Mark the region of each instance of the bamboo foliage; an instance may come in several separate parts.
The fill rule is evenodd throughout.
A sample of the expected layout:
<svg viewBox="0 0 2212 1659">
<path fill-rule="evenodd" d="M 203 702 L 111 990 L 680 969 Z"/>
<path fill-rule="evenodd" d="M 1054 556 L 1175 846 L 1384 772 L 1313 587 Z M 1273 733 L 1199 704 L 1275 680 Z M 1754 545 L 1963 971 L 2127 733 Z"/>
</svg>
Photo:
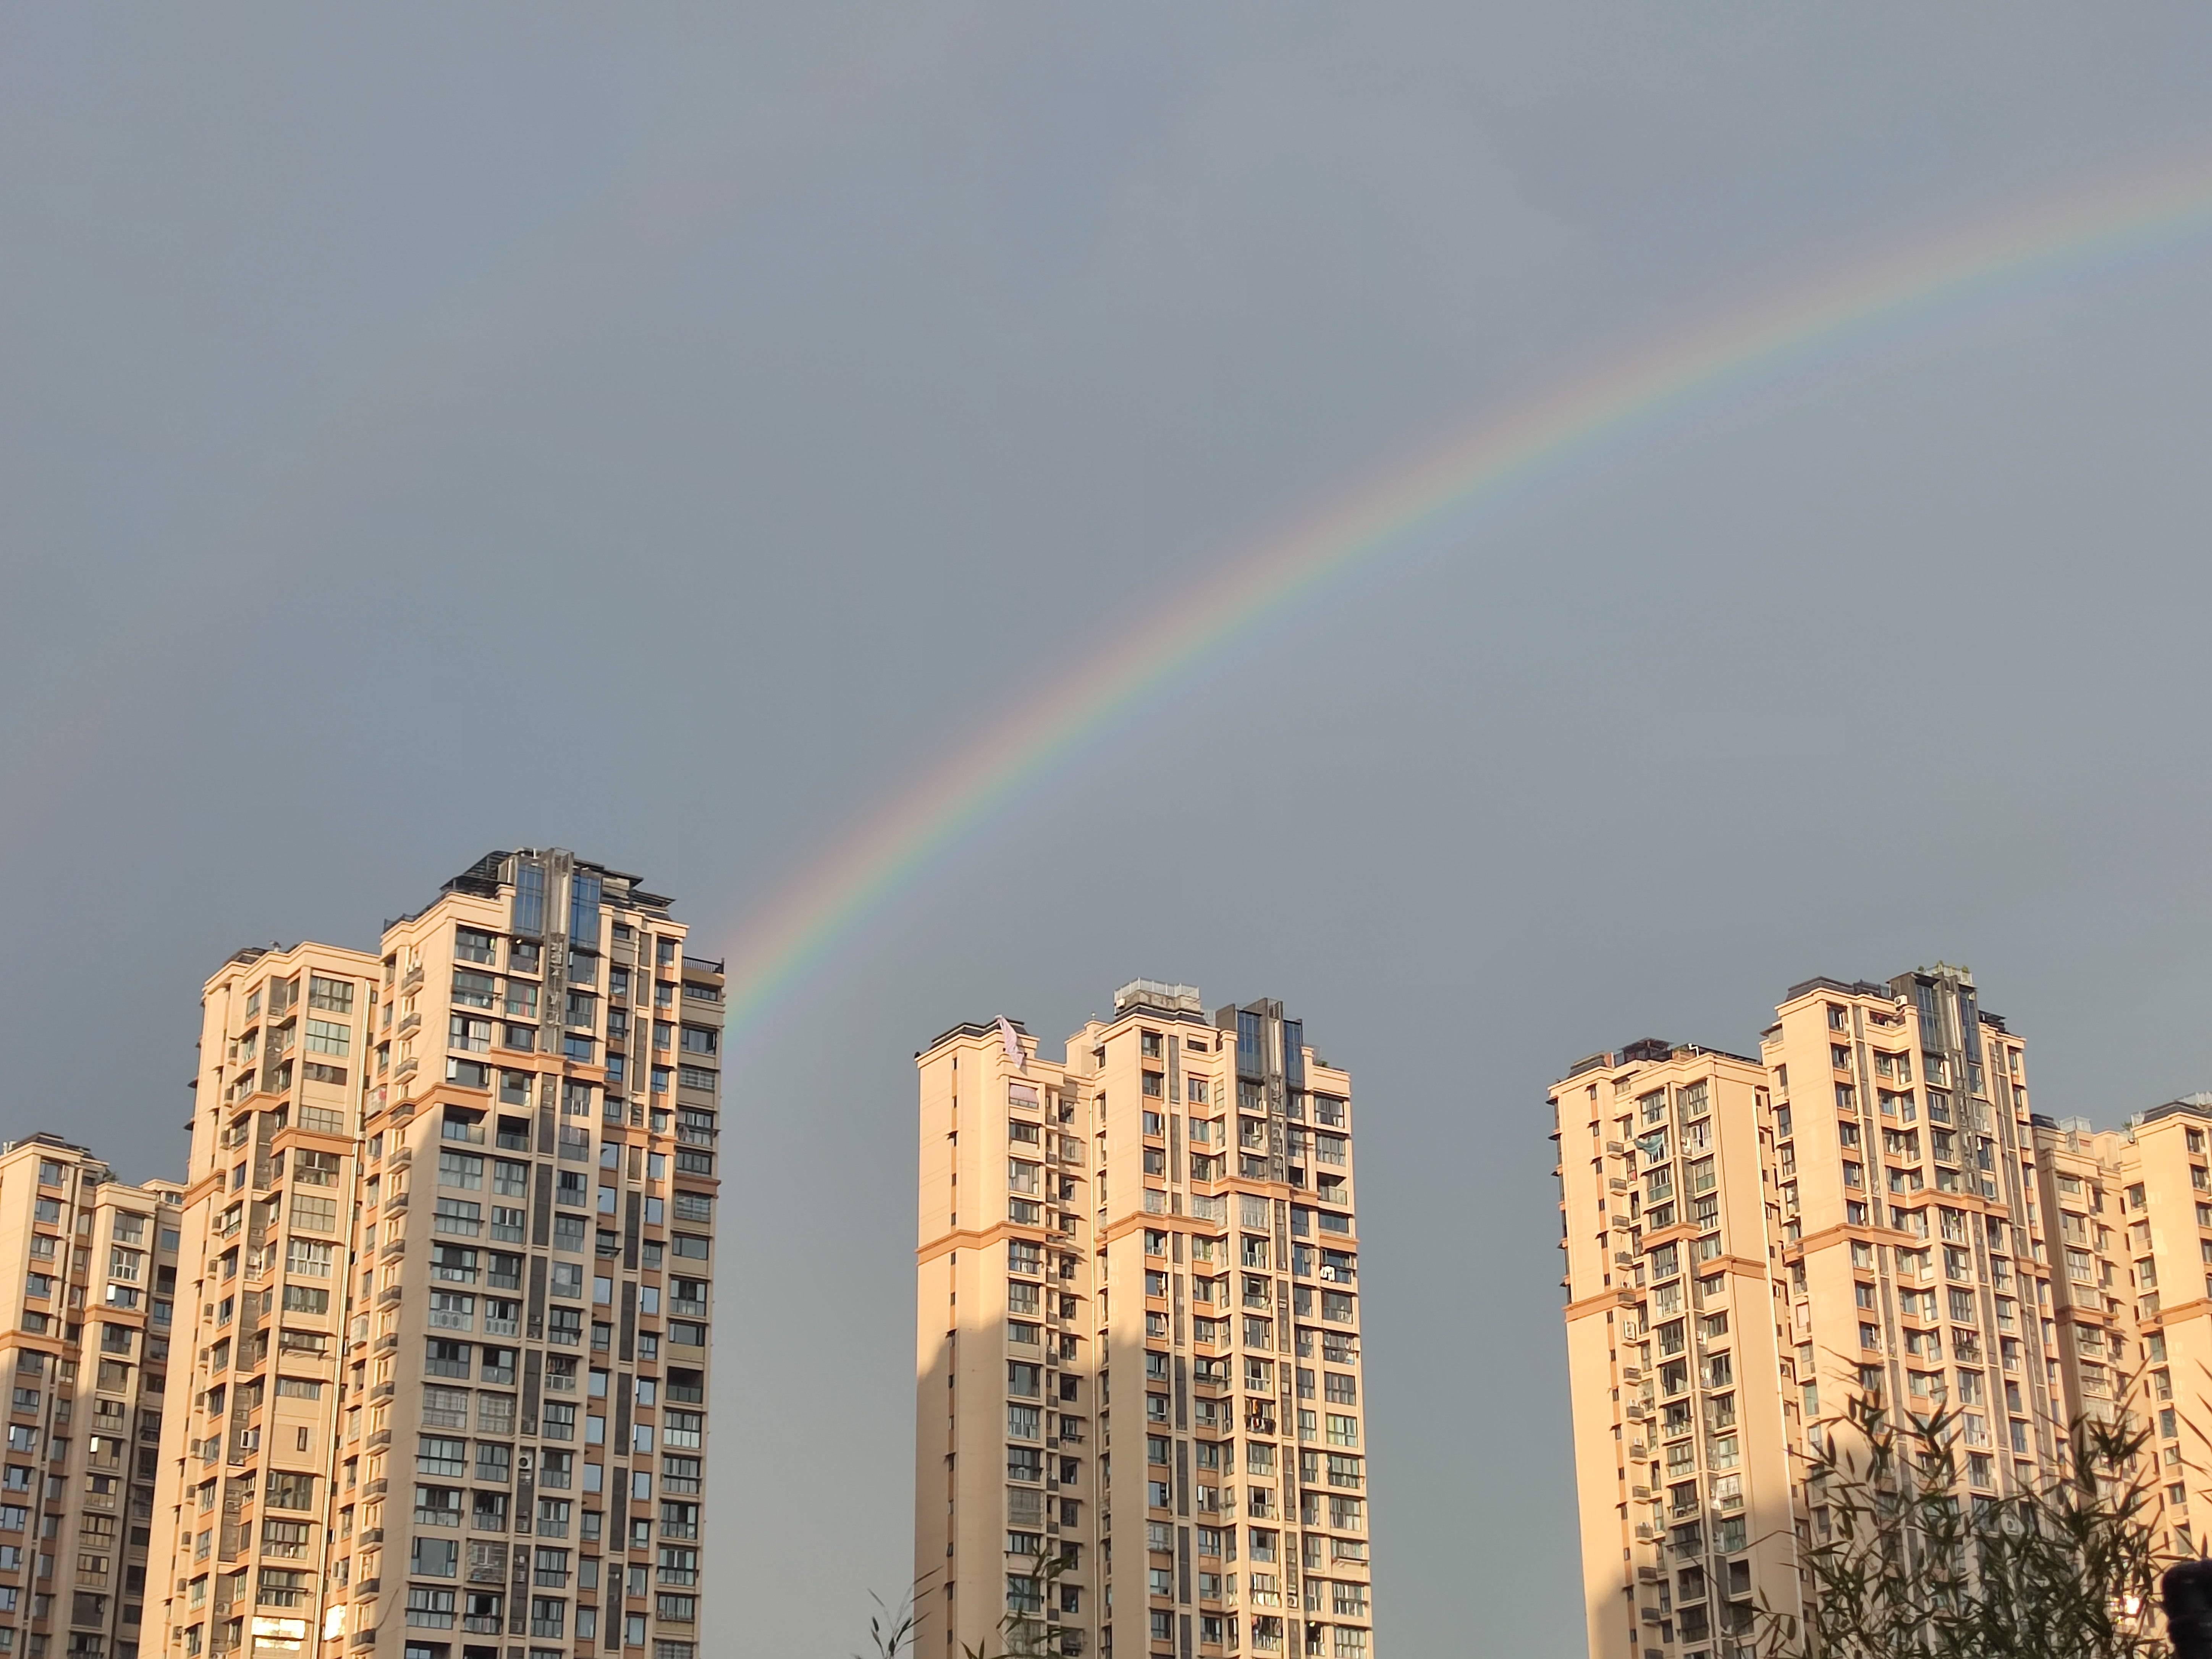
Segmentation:
<svg viewBox="0 0 2212 1659">
<path fill-rule="evenodd" d="M 1011 1608 L 994 1624 L 991 1638 L 962 1646 L 958 1659 L 1045 1659 L 1057 1651 L 1051 1645 L 1054 1633 L 1040 1613 L 1070 1565 L 1065 1555 L 1040 1549 L 1025 1577 L 1039 1599 L 1037 1609 Z M 870 1638 L 874 1659 L 896 1659 L 918 1652 L 921 1623 L 911 1595 L 895 1612 L 877 1597 L 878 1613 L 871 1619 Z"/>
<path fill-rule="evenodd" d="M 2148 1431 L 2124 1413 L 2114 1422 L 2083 1417 L 2073 1425 L 2065 1468 L 2033 1489 L 1999 1498 L 1960 1496 L 1957 1413 L 1943 1409 L 1895 1424 L 1876 1402 L 1858 1401 L 1843 1421 L 1826 1424 L 1808 1480 L 1809 1500 L 1828 1511 L 1828 1535 L 1800 1543 L 1808 1611 L 1803 1617 L 1763 1607 L 1759 1648 L 1770 1659 L 2135 1659 L 2166 1652 L 2149 1612 L 2162 1562 L 2154 1541 L 2160 1510 Z"/>
</svg>

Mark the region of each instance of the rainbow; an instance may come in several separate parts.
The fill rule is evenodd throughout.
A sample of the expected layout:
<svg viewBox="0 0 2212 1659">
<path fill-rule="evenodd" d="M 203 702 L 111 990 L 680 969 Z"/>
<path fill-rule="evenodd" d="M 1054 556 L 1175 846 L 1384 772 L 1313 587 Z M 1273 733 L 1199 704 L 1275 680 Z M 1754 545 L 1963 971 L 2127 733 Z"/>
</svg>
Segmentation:
<svg viewBox="0 0 2212 1659">
<path fill-rule="evenodd" d="M 1833 262 L 1814 278 L 1710 310 L 1644 342 L 1568 371 L 1338 491 L 1175 586 L 1174 601 L 1097 645 L 1053 684 L 1024 688 L 1018 706 L 850 831 L 758 915 L 730 930 L 728 1031 L 738 1047 L 923 884 L 1063 773 L 1100 738 L 1196 672 L 1212 656 L 1386 555 L 1444 529 L 1479 504 L 1722 392 L 1853 356 L 1907 326 L 1938 324 L 2042 283 L 2076 280 L 2154 253 L 2187 250 L 2212 229 L 2212 156 L 2199 155 L 2094 179 Z"/>
</svg>

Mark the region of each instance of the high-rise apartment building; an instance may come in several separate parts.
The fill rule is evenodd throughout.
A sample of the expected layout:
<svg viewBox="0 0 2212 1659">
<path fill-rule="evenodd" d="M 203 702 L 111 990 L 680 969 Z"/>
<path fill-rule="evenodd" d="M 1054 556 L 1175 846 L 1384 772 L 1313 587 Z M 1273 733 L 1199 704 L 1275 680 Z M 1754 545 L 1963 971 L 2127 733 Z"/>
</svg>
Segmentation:
<svg viewBox="0 0 2212 1659">
<path fill-rule="evenodd" d="M 2125 1407 L 2149 1433 L 2159 1475 L 2163 1546 L 2179 1556 L 2197 1554 L 2212 1511 L 2212 1095 L 2196 1094 L 2152 1108 L 2116 1131 L 2094 1132 L 2084 1120 L 2035 1119 L 2043 1209 L 2053 1224 L 2051 1274 L 2060 1383 L 2072 1415 L 2110 1417 Z"/>
<path fill-rule="evenodd" d="M 919 1054 L 921 1161 L 917 1333 L 916 1595 L 923 1653 L 953 1655 L 1018 1613 L 1036 1651 L 1065 1654 L 1368 1657 L 1372 1632 L 1350 1078 L 1319 1058 L 1277 1001 L 1222 1008 L 1209 1021 L 1195 988 L 1138 980 L 1116 993 L 1114 1018 L 1086 1024 L 1051 1061 L 1018 1022 L 957 1025 Z"/>
<path fill-rule="evenodd" d="M 9 1393 L 4 1462 L 0 1462 L 0 1655 L 11 1659 L 134 1659 L 141 1645 L 148 1588 L 149 1532 L 175 1308 L 179 1189 L 168 1183 L 125 1184 L 86 1149 L 43 1133 L 0 1146 L 0 1367 Z"/>
<path fill-rule="evenodd" d="M 1709 1659 L 1748 1650 L 1759 1606 L 1789 1611 L 1802 1591 L 1796 1543 L 1828 1537 L 1829 1516 L 1802 1484 L 1821 1429 L 1856 1394 L 1960 1413 L 1960 1496 L 2010 1492 L 2053 1470 L 2072 1417 L 2061 1359 L 2044 1179 L 2020 1038 L 1978 1006 L 1972 975 L 1940 965 L 1879 984 L 1816 979 L 1790 988 L 1753 1057 L 1651 1041 L 1585 1059 L 1551 1091 L 1561 1192 L 1569 1358 L 1589 1646 L 1595 1659 Z"/>
<path fill-rule="evenodd" d="M 557 1659 L 572 1654 L 695 1659 L 698 1627 L 722 989 L 721 964 L 685 956 L 686 928 L 633 878 L 556 849 L 488 854 L 419 913 L 388 924 L 374 953 L 313 944 L 238 953 L 207 981 L 187 1182 L 179 1212 L 179 1310 L 147 1617 L 169 1656 Z"/>
</svg>

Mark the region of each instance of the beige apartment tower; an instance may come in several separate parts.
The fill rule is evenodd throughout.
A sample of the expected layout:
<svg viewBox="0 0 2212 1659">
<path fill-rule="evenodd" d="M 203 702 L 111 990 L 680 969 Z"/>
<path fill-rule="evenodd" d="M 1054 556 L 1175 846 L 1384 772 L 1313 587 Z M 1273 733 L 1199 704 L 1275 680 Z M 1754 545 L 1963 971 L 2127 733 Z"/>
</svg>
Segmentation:
<svg viewBox="0 0 2212 1659">
<path fill-rule="evenodd" d="M 1971 973 L 1939 965 L 1880 984 L 1817 979 L 1791 988 L 1753 1057 L 1653 1041 L 1589 1057 L 1551 1091 L 1560 1182 L 1569 1365 L 1589 1649 L 1594 1659 L 1721 1659 L 1750 1652 L 1757 1608 L 1791 1609 L 1802 1592 L 1797 1544 L 1828 1537 L 1829 1517 L 1803 1486 L 1808 1454 L 1855 1394 L 1960 1413 L 1960 1496 L 2010 1492 L 2053 1470 L 2076 1409 L 2062 1359 L 2048 1220 L 2074 1200 L 2053 1204 L 2026 1090 L 2024 1043 L 1978 1004 Z M 2109 1314 L 2082 1299 L 2072 1328 L 2095 1333 L 2107 1378 L 2125 1360 Z"/>
<path fill-rule="evenodd" d="M 10 1659 L 136 1659 L 145 1636 L 150 1534 L 175 1305 L 179 1189 L 170 1183 L 124 1184 L 96 1157 L 55 1135 L 40 1133 L 0 1146 L 0 1307 L 9 1313 L 0 1336 L 0 1370 L 10 1391 L 4 1463 L 0 1463 L 0 1655 Z"/>
<path fill-rule="evenodd" d="M 921 1052 L 915 1597 L 923 1656 L 953 1656 L 1017 1614 L 1031 1651 L 1072 1655 L 1368 1659 L 1373 1650 L 1350 1078 L 1317 1056 L 1279 1002 L 1206 1012 L 1195 988 L 1138 980 L 1116 992 L 1112 1019 L 1088 1023 L 1051 1061 L 1017 1021 L 957 1025 Z"/>
<path fill-rule="evenodd" d="M 2159 1473 L 2164 1547 L 2179 1557 L 2199 1553 L 2212 1513 L 2212 1095 L 2197 1093 L 2152 1108 L 2116 1131 L 2094 1132 L 2084 1120 L 2035 1118 L 2043 1207 L 2056 1226 L 2052 1247 L 2057 1383 L 2073 1415 L 2108 1417 L 2125 1409 L 2149 1431 Z"/>
<path fill-rule="evenodd" d="M 144 1638 L 173 1659 L 236 1653 L 254 1659 L 565 1659 L 565 1655 L 696 1659 L 723 1000 L 721 964 L 686 956 L 686 928 L 634 878 L 556 849 L 489 854 L 366 952 L 315 944 L 240 951 L 206 982 L 187 1182 L 167 1224 L 179 1231 L 176 1336 L 153 1523 Z"/>
</svg>

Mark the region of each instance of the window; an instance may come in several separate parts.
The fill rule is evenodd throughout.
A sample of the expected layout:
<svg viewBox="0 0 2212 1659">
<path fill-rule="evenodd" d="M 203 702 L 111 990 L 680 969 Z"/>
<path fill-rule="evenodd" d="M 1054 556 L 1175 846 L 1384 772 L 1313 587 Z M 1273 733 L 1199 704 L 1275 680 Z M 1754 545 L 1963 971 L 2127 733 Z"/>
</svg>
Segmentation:
<svg viewBox="0 0 2212 1659">
<path fill-rule="evenodd" d="M 425 1383 L 422 1393 L 422 1421 L 426 1427 L 467 1428 L 470 1390 L 451 1389 Z"/>
<path fill-rule="evenodd" d="M 714 1198 L 708 1194 L 680 1191 L 674 1194 L 673 1211 L 676 1220 L 712 1224 Z"/>
<path fill-rule="evenodd" d="M 267 1473 L 264 1496 L 266 1508 L 291 1510 L 313 1510 L 316 1476 L 272 1469 Z"/>
<path fill-rule="evenodd" d="M 293 1275 L 319 1278 L 330 1277 L 334 1246 L 327 1243 L 317 1243 L 295 1237 L 288 1240 L 287 1271 Z"/>
<path fill-rule="evenodd" d="M 349 982 L 311 974 L 308 983 L 307 1005 L 310 1008 L 349 1013 L 354 1007 L 354 986 Z"/>
<path fill-rule="evenodd" d="M 317 1197 L 295 1192 L 290 1201 L 290 1219 L 293 1225 L 308 1231 L 334 1233 L 337 1230 L 337 1200 L 333 1198 Z"/>
<path fill-rule="evenodd" d="M 427 1435 L 419 1436 L 416 1472 L 424 1474 L 459 1478 L 466 1475 L 468 1443 L 463 1439 Z"/>
</svg>

